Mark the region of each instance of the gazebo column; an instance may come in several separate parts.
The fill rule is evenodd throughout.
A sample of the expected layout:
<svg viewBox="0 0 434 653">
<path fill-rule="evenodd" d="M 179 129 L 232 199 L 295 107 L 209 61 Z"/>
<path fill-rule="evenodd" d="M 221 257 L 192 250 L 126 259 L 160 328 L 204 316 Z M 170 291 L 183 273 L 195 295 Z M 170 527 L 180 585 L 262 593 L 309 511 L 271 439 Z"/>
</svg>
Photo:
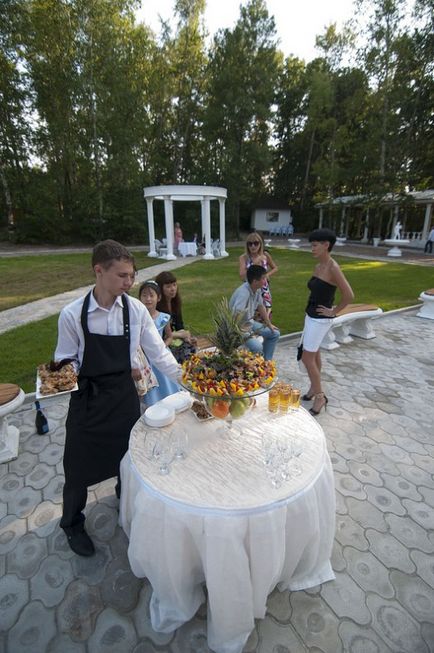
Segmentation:
<svg viewBox="0 0 434 653">
<path fill-rule="evenodd" d="M 156 252 L 155 245 L 155 232 L 154 223 L 153 202 L 153 198 L 146 198 L 147 208 L 148 231 L 149 237 L 149 250 L 148 257 L 158 257 L 158 253 Z"/>
<path fill-rule="evenodd" d="M 365 220 L 363 237 L 361 241 L 363 243 L 368 243 L 369 223 L 369 207 L 366 211 L 366 216 Z"/>
<path fill-rule="evenodd" d="M 342 209 L 340 227 L 339 236 L 342 237 L 345 235 L 345 221 L 346 207 L 344 206 L 343 205 Z"/>
<path fill-rule="evenodd" d="M 320 207 L 319 212 L 319 221 L 318 228 L 322 228 L 323 222 L 323 207 Z"/>
<path fill-rule="evenodd" d="M 225 241 L 225 198 L 219 198 L 219 221 L 220 243 L 220 254 L 223 258 L 229 256 L 228 252 L 225 249 L 226 244 Z"/>
<path fill-rule="evenodd" d="M 424 222 L 422 233 L 422 242 L 426 242 L 429 231 L 431 220 L 431 216 L 432 204 L 427 204 L 426 206 Z"/>
<path fill-rule="evenodd" d="M 210 213 L 210 197 L 205 197 L 201 202 L 201 209 L 202 231 L 205 235 L 205 254 L 203 258 L 208 260 L 215 259 L 212 253 L 211 242 L 211 236 Z"/>
<path fill-rule="evenodd" d="M 164 197 L 165 223 L 166 234 L 167 244 L 167 254 L 164 258 L 168 260 L 176 260 L 176 257 L 173 253 L 174 234 L 173 215 L 173 201 L 168 197 Z"/>
</svg>

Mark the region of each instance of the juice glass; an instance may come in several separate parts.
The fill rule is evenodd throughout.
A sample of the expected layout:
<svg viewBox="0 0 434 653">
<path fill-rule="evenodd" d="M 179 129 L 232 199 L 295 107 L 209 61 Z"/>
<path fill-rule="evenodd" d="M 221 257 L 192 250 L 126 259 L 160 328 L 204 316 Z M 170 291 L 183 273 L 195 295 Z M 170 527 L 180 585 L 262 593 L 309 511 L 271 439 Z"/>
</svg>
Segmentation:
<svg viewBox="0 0 434 653">
<path fill-rule="evenodd" d="M 301 391 L 298 389 L 292 389 L 291 395 L 290 406 L 292 411 L 294 411 L 298 409 L 300 405 L 300 399 Z"/>
<path fill-rule="evenodd" d="M 274 387 L 272 388 L 271 388 L 268 394 L 268 408 L 269 412 L 275 413 L 278 411 L 279 407 L 279 390 Z"/>
<path fill-rule="evenodd" d="M 280 389 L 279 394 L 279 407 L 280 411 L 285 413 L 288 411 L 291 401 L 292 388 L 290 384 L 283 384 Z"/>
</svg>

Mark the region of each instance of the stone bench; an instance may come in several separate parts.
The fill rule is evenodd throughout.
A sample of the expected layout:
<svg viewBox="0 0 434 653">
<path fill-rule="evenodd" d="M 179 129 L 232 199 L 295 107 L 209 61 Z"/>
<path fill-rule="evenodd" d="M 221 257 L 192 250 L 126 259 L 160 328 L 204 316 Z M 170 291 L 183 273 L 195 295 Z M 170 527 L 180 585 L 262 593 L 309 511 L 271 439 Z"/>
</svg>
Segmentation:
<svg viewBox="0 0 434 653">
<path fill-rule="evenodd" d="M 423 302 L 423 303 L 417 315 L 419 317 L 430 319 L 434 319 L 434 288 L 422 291 L 418 299 Z"/>
<path fill-rule="evenodd" d="M 7 415 L 21 406 L 25 399 L 25 395 L 22 389 L 17 384 L 0 384 L 0 463 L 8 462 L 18 457 L 19 439 L 19 430 L 14 426 L 8 424 Z"/>
<path fill-rule="evenodd" d="M 337 314 L 337 317 L 333 319 L 333 324 L 331 328 L 328 332 L 321 345 L 322 349 L 331 350 L 337 348 L 341 344 L 346 344 L 353 341 L 352 335 L 365 339 L 370 339 L 375 337 L 375 333 L 372 326 L 372 318 L 379 316 L 383 313 L 382 309 L 374 305 L 366 304 L 351 304 Z"/>
</svg>

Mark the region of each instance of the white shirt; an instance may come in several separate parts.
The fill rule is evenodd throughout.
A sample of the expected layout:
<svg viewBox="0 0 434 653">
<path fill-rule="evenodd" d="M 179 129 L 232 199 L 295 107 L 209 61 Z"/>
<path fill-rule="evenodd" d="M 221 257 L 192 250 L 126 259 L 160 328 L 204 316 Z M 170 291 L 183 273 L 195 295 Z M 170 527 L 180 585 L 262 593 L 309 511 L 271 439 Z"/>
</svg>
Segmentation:
<svg viewBox="0 0 434 653">
<path fill-rule="evenodd" d="M 430 232 L 428 236 L 428 241 L 433 241 L 434 243 L 434 227 Z"/>
<path fill-rule="evenodd" d="M 147 309 L 139 300 L 128 296 L 130 331 L 130 349 L 131 367 L 138 367 L 133 363 L 137 350 L 140 344 L 151 363 L 157 367 L 161 372 L 174 380 L 181 374 L 181 368 L 172 354 L 166 347 Z M 68 358 L 73 358 L 77 371 L 82 364 L 84 351 L 84 335 L 81 323 L 81 313 L 85 296 L 65 306 L 61 311 L 58 324 L 58 340 L 54 357 L 56 361 Z M 121 297 L 117 297 L 111 308 L 107 309 L 100 307 L 96 301 L 92 292 L 89 303 L 88 314 L 88 328 L 90 333 L 115 336 L 123 334 L 123 307 Z"/>
<path fill-rule="evenodd" d="M 249 283 L 245 282 L 235 290 L 229 301 L 229 307 L 233 313 L 244 313 L 245 322 L 252 325 L 255 312 L 259 305 L 264 305 L 261 289 L 253 291 Z"/>
</svg>

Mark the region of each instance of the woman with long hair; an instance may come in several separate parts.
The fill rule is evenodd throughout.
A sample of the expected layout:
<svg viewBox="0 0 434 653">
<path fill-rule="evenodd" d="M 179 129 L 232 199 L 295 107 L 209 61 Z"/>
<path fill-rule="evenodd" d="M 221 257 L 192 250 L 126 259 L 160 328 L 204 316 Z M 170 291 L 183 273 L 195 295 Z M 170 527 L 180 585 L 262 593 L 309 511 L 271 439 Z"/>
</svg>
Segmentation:
<svg viewBox="0 0 434 653">
<path fill-rule="evenodd" d="M 190 355 L 196 351 L 196 340 L 189 331 L 184 328 L 182 313 L 182 304 L 176 277 L 169 271 L 164 271 L 156 276 L 155 280 L 159 286 L 161 291 L 161 297 L 157 304 L 157 310 L 164 313 L 168 313 L 171 317 L 170 323 L 171 329 L 171 342 L 167 344 L 178 362 L 182 362 Z"/>
<path fill-rule="evenodd" d="M 239 257 L 239 273 L 242 280 L 246 280 L 247 269 L 252 265 L 258 265 L 262 267 L 266 270 L 266 276 L 261 291 L 265 308 L 270 317 L 272 309 L 272 297 L 269 282 L 269 278 L 278 271 L 278 267 L 274 262 L 270 254 L 264 250 L 264 243 L 262 238 L 259 233 L 253 232 L 247 236 L 246 243 L 246 252 Z"/>
<path fill-rule="evenodd" d="M 336 241 L 336 234 L 331 229 L 316 229 L 309 236 L 313 256 L 318 262 L 314 269 L 313 275 L 307 284 L 310 291 L 306 312 L 303 335 L 303 346 L 302 361 L 306 367 L 310 382 L 310 389 L 302 398 L 306 401 L 314 400 L 310 413 L 315 416 L 319 414 L 323 407 L 326 408 L 328 401 L 321 384 L 321 365 L 320 346 L 326 334 L 332 326 L 333 320 L 339 312 L 345 308 L 352 300 L 354 296 L 353 290 L 341 270 L 337 262 L 331 257 L 330 253 Z M 335 295 L 337 288 L 340 292 L 340 302 L 334 306 Z"/>
</svg>

